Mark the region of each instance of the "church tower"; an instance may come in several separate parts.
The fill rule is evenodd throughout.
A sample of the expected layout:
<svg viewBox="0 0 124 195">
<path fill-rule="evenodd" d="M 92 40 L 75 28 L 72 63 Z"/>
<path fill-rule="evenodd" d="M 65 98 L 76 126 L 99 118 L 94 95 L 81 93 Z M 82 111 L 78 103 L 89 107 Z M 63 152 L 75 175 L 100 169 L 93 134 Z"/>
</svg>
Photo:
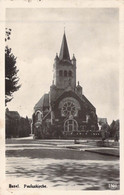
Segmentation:
<svg viewBox="0 0 124 195">
<path fill-rule="evenodd" d="M 62 42 L 59 55 L 57 53 L 54 60 L 53 69 L 53 80 L 52 84 L 48 93 L 43 95 L 34 108 L 33 121 L 33 130 L 35 137 L 40 138 L 38 137 L 45 138 L 55 138 L 59 137 L 64 138 L 79 137 L 83 137 L 87 135 L 89 136 L 89 131 L 91 136 L 94 136 L 94 132 L 93 134 L 92 131 L 98 130 L 96 110 L 94 106 L 90 102 L 84 95 L 82 86 L 78 83 L 76 87 L 76 59 L 74 55 L 71 59 L 70 56 L 67 42 L 65 32 L 62 39 Z"/>
<path fill-rule="evenodd" d="M 65 31 L 63 37 L 60 51 L 59 55 L 59 57 L 57 53 L 56 56 L 54 60 L 53 71 L 53 77 L 54 85 L 59 89 L 65 89 L 69 86 L 74 90 L 76 86 L 76 59 L 74 55 L 73 56 L 71 60 L 70 58 L 69 51 L 66 38 Z"/>
</svg>

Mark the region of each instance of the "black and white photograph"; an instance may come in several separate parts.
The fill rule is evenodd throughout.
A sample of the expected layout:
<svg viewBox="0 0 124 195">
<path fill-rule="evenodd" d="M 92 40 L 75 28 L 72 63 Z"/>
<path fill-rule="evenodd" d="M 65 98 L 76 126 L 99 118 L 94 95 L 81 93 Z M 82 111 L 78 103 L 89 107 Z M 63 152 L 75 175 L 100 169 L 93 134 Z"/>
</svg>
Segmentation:
<svg viewBox="0 0 124 195">
<path fill-rule="evenodd" d="M 80 191 L 116 191 L 120 190 L 120 128 L 119 95 L 119 7 L 59 7 L 35 8 L 22 7 L 18 8 L 8 7 L 5 11 L 5 115 L 5 166 L 6 188 L 9 192 L 14 193 L 23 190 L 34 190 L 38 191 L 55 190 L 63 190 L 66 192 L 71 190 Z"/>
</svg>

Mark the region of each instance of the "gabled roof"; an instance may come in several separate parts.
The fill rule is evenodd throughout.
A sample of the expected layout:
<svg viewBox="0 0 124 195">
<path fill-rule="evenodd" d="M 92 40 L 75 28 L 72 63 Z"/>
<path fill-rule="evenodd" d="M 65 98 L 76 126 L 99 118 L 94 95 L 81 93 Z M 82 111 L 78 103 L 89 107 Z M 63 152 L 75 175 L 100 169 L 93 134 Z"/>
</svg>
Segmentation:
<svg viewBox="0 0 124 195">
<path fill-rule="evenodd" d="M 16 111 L 11 111 L 7 110 L 6 113 L 6 118 L 13 119 L 20 119 L 20 116 L 18 112 Z"/>
<path fill-rule="evenodd" d="M 49 94 L 44 94 L 34 107 L 35 110 L 39 110 L 37 109 L 42 110 L 43 108 L 44 107 L 49 107 Z"/>
<path fill-rule="evenodd" d="M 70 60 L 70 57 L 68 47 L 65 33 L 64 33 L 62 42 L 60 51 L 59 58 L 61 60 Z"/>
<path fill-rule="evenodd" d="M 82 98 L 85 100 L 83 101 L 86 101 L 94 110 L 95 108 L 91 102 L 83 95 L 82 94 Z"/>
<path fill-rule="evenodd" d="M 63 92 L 60 96 L 59 95 L 55 101 L 55 105 L 57 101 L 58 103 L 62 97 L 63 99 L 63 97 L 65 93 L 67 97 L 72 97 L 76 98 L 84 103 L 88 105 L 88 107 L 93 108 L 91 109 L 95 110 L 95 108 L 87 98 L 83 95 L 82 94 L 82 98 L 79 97 L 77 93 L 76 93 L 72 90 L 66 90 L 68 91 L 63 91 Z"/>
</svg>

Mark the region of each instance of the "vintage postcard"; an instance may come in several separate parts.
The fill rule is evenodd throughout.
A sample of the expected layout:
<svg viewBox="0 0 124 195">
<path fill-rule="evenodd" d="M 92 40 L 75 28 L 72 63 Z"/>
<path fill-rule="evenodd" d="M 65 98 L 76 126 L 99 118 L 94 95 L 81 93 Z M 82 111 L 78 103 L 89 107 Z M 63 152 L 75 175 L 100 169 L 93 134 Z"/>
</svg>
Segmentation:
<svg viewBox="0 0 124 195">
<path fill-rule="evenodd" d="M 94 193 L 123 194 L 123 145 L 124 134 L 123 115 L 124 108 L 123 97 L 123 76 L 124 70 L 123 66 L 124 58 L 123 52 L 124 44 L 123 40 L 124 26 L 124 1 L 118 1 L 58 1 L 11 1 L 1 1 L 1 15 L 0 21 L 2 28 L 2 52 L 1 57 L 3 66 L 1 68 L 3 86 L 1 85 L 2 93 L 1 98 L 3 106 L 1 108 L 1 126 L 2 130 L 1 137 L 1 190 L 0 194 L 27 194 L 60 193 Z"/>
</svg>

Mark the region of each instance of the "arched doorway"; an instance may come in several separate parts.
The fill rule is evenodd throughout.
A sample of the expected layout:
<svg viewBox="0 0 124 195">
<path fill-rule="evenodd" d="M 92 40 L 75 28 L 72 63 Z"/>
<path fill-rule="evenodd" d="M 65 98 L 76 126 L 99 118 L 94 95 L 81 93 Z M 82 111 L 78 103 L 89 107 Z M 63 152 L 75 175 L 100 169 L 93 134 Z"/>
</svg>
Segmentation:
<svg viewBox="0 0 124 195">
<path fill-rule="evenodd" d="M 78 124 L 76 120 L 74 119 L 67 119 L 64 123 L 64 131 L 67 132 L 77 131 L 78 129 Z"/>
</svg>

